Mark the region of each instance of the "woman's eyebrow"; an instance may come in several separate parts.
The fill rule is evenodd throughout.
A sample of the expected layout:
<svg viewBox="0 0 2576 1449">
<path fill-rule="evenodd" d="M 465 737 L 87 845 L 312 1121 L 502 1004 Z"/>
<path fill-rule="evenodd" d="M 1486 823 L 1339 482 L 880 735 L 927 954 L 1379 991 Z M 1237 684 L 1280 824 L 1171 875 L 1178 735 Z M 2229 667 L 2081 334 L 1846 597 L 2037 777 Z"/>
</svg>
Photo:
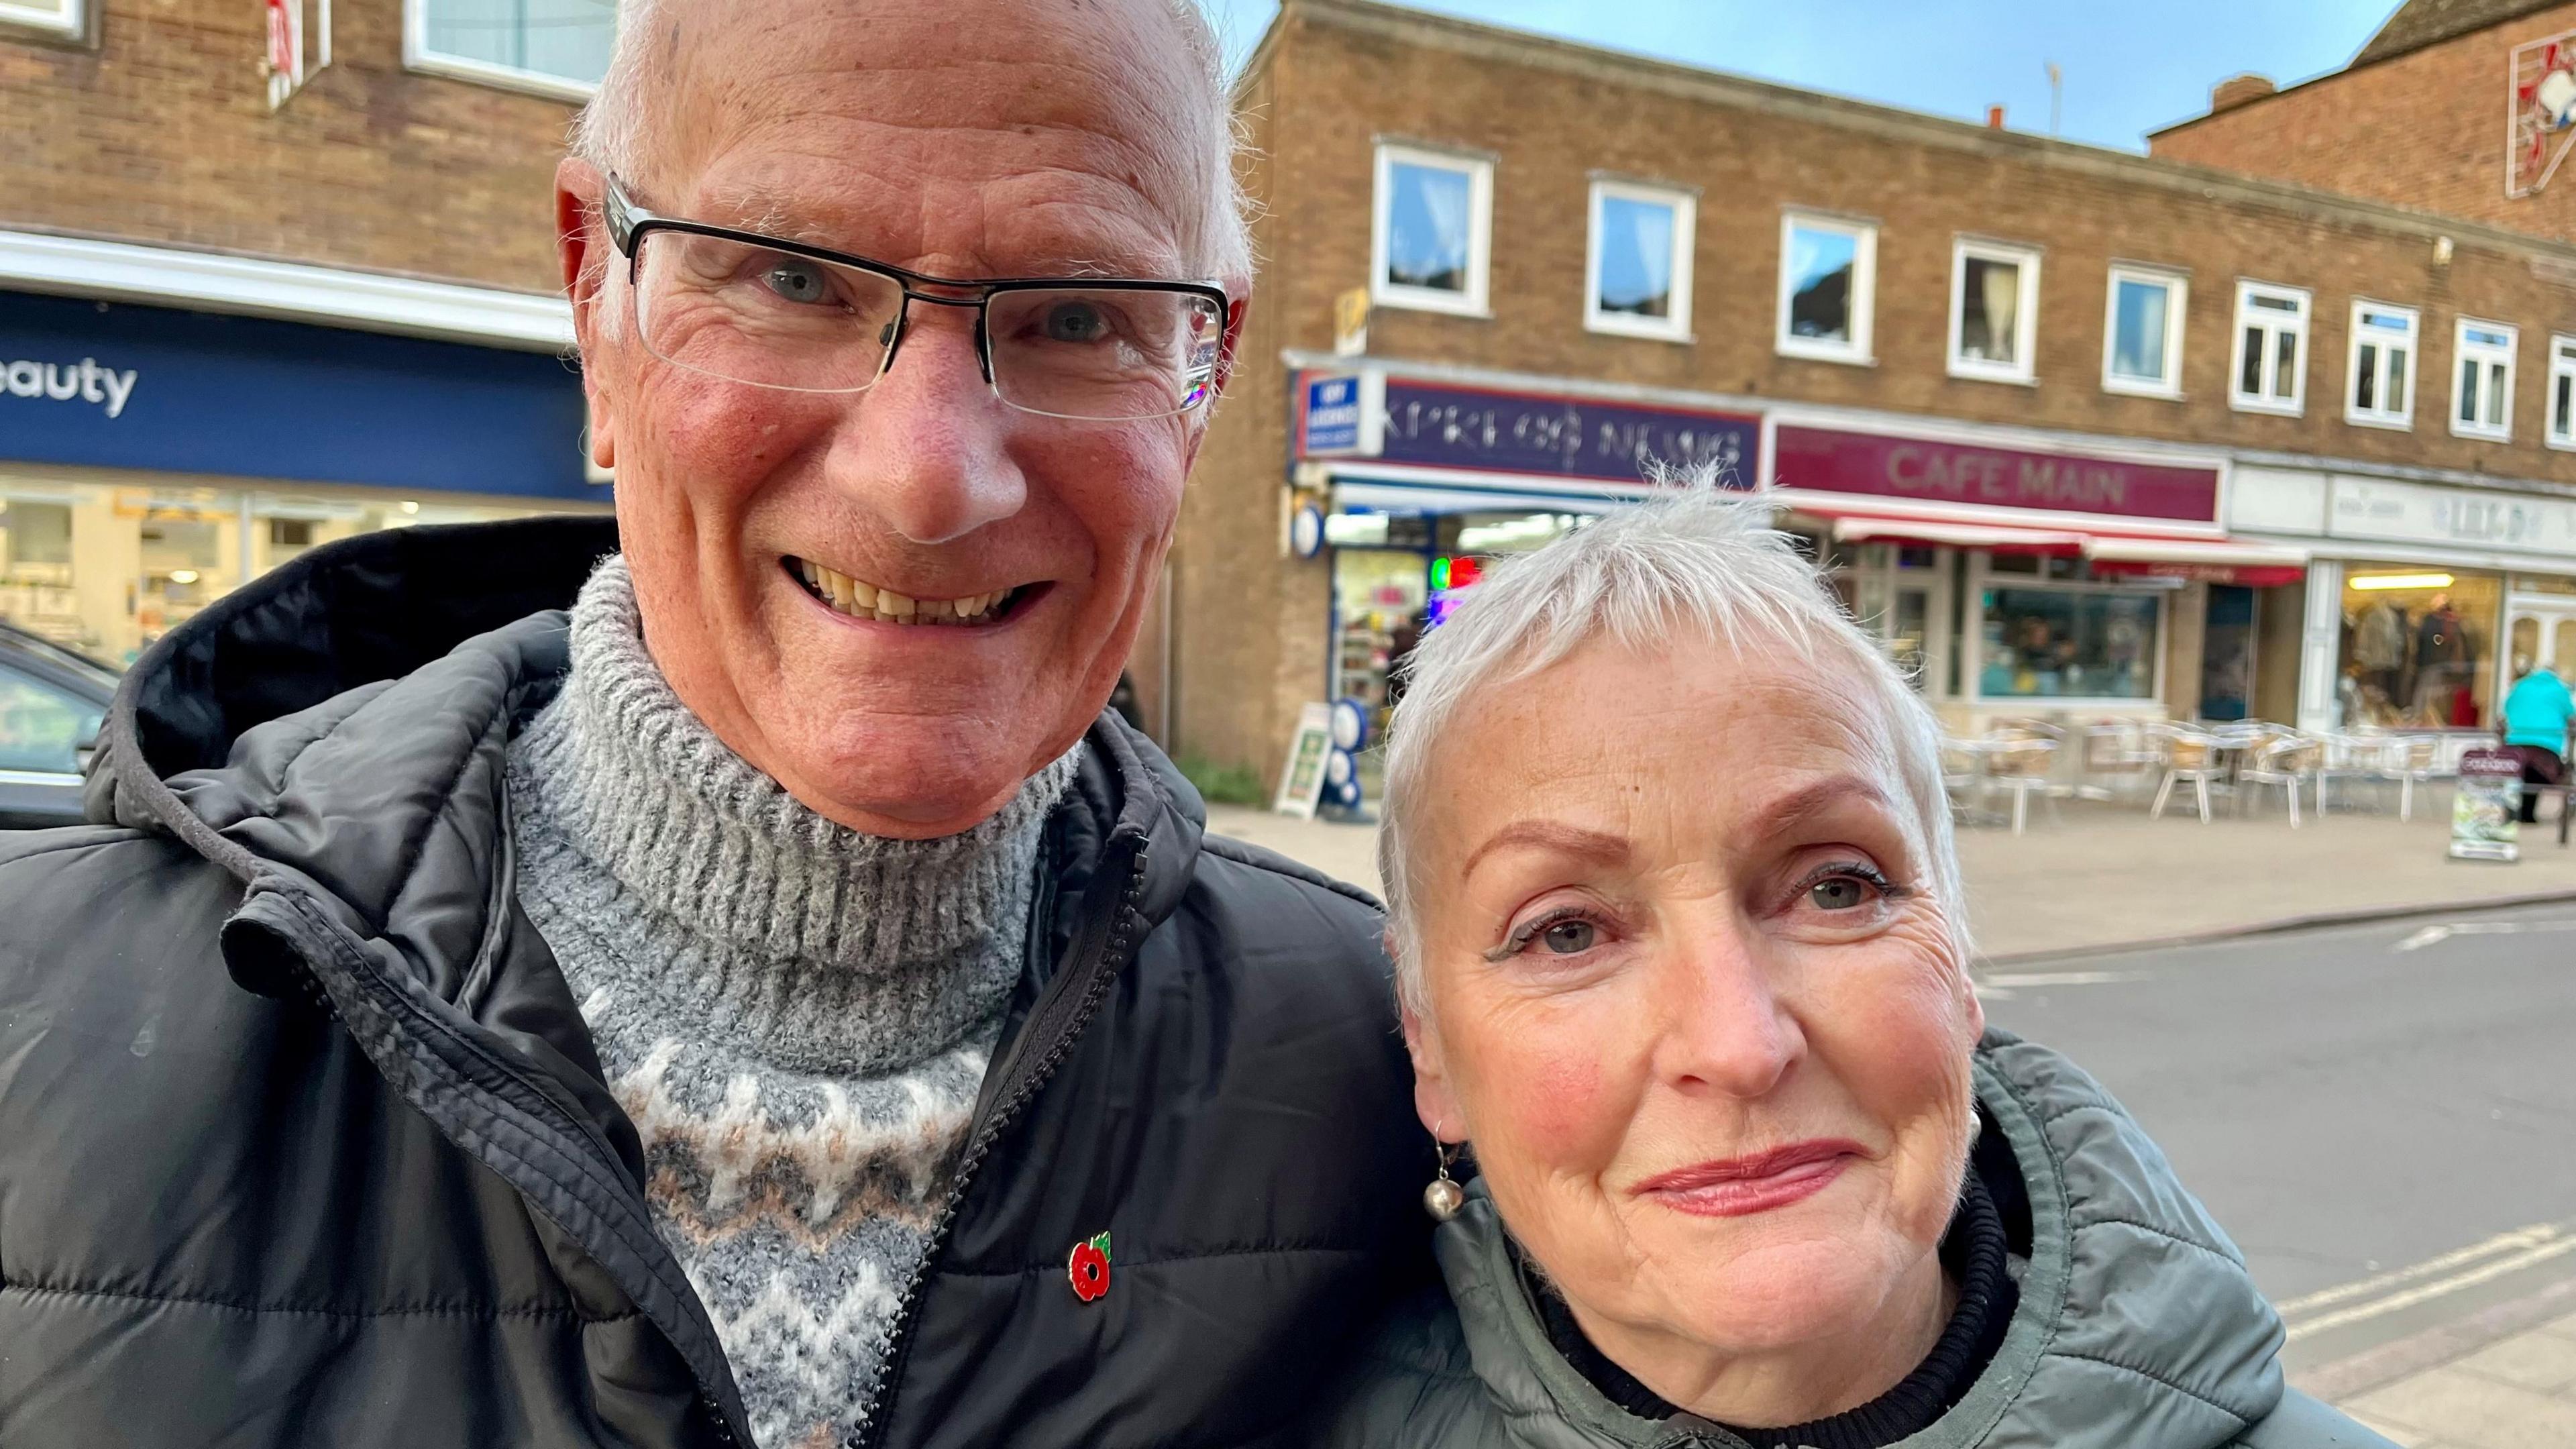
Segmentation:
<svg viewBox="0 0 2576 1449">
<path fill-rule="evenodd" d="M 1495 850 L 1516 846 L 1535 847 L 1588 857 L 1606 865 L 1624 864 L 1630 855 L 1629 843 L 1624 837 L 1549 820 L 1525 819 L 1508 824 L 1489 836 L 1467 857 L 1459 872 L 1462 877 L 1471 873 L 1481 859 Z"/>
<path fill-rule="evenodd" d="M 1824 813 L 1849 804 L 1862 804 L 1893 813 L 1894 805 L 1885 789 L 1875 780 L 1863 774 L 1849 773 L 1829 777 L 1796 789 L 1765 806 L 1750 823 L 1754 832 L 1767 834 L 1788 830 Z"/>
</svg>

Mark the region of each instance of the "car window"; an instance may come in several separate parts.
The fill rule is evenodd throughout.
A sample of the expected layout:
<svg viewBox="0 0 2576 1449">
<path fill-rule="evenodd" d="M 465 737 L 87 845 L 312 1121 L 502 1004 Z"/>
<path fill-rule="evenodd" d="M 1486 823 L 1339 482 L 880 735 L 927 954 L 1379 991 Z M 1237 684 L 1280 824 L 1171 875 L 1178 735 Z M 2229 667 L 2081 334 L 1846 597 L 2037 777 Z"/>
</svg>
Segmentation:
<svg viewBox="0 0 2576 1449">
<path fill-rule="evenodd" d="M 0 668 L 0 771 L 78 773 L 78 748 L 94 739 L 103 718 L 103 709 L 9 669 Z"/>
<path fill-rule="evenodd" d="M 63 647 L 31 634 L 12 632 L 2 642 L 27 652 L 41 662 L 48 662 L 61 669 L 95 681 L 108 690 L 114 690 L 119 682 L 119 673 L 99 660 Z"/>
</svg>

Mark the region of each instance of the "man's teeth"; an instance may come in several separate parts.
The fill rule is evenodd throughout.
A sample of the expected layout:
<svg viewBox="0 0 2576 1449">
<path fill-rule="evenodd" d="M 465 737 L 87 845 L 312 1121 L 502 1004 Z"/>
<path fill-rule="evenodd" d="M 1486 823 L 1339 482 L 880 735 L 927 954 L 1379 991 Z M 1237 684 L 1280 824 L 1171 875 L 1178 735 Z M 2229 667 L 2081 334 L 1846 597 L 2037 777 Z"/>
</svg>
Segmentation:
<svg viewBox="0 0 2576 1449">
<path fill-rule="evenodd" d="M 1014 591 L 1004 590 L 947 600 L 918 600 L 891 589 L 878 587 L 805 560 L 796 560 L 796 568 L 816 597 L 843 613 L 857 617 L 912 624 L 978 624 L 988 622 Z"/>
</svg>

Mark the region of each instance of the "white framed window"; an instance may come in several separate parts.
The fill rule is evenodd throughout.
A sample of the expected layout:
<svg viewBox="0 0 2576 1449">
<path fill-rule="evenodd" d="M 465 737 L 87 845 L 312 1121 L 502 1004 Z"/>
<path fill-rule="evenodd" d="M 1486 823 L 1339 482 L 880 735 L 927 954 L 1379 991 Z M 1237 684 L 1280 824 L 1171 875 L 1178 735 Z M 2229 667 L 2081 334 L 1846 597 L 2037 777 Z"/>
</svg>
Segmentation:
<svg viewBox="0 0 2576 1449">
<path fill-rule="evenodd" d="M 1493 163 L 1489 160 L 1383 142 L 1376 151 L 1372 244 L 1372 300 L 1379 304 L 1481 316 L 1487 313 Z"/>
<path fill-rule="evenodd" d="M 2178 273 L 2117 263 L 2110 268 L 2107 287 L 2103 387 L 2108 392 L 2179 399 L 2184 318 L 2187 310 L 2188 282 Z"/>
<path fill-rule="evenodd" d="M 2550 447 L 2576 449 L 2576 336 L 2559 334 L 2552 337 L 2548 381 L 2548 415 L 2545 440 Z"/>
<path fill-rule="evenodd" d="M 2237 291 L 2234 350 L 2231 362 L 2231 405 L 2237 410 L 2298 416 L 2304 408 L 2304 381 L 2311 295 L 2306 289 L 2240 280 Z"/>
<path fill-rule="evenodd" d="M 2346 420 L 2356 425 L 2411 430 L 2419 315 L 2416 309 L 2358 299 L 2352 303 Z"/>
<path fill-rule="evenodd" d="M 2450 431 L 2457 436 L 2501 440 L 2510 439 L 2517 329 L 2510 325 L 2462 317 L 2455 327 L 2454 388 Z"/>
<path fill-rule="evenodd" d="M 2036 249 L 1963 239 L 1955 242 L 1949 329 L 1949 373 L 1963 378 L 2026 383 L 2032 381 L 2040 260 Z"/>
<path fill-rule="evenodd" d="M 1790 211 L 1783 216 L 1775 346 L 1782 355 L 1861 364 L 1871 363 L 1876 227 L 1870 223 Z"/>
<path fill-rule="evenodd" d="M 585 101 L 595 94 L 606 70 L 616 29 L 617 0 L 405 0 L 405 63 L 407 68 L 570 101 Z"/>
<path fill-rule="evenodd" d="M 1596 178 L 1590 189 L 1585 324 L 1592 331 L 1686 342 L 1691 337 L 1691 289 L 1696 200 L 1690 193 Z"/>
<path fill-rule="evenodd" d="M 88 0 L 0 0 L 0 33 L 17 28 L 33 29 L 64 39 L 81 40 L 87 36 Z"/>
</svg>

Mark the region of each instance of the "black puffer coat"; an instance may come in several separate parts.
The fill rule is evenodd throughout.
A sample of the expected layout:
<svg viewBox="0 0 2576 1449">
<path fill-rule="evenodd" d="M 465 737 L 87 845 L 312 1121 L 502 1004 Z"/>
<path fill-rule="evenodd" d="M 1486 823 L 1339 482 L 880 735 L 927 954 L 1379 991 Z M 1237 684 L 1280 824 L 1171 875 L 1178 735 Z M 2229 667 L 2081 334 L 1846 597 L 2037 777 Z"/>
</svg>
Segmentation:
<svg viewBox="0 0 2576 1449">
<path fill-rule="evenodd" d="M 381 533 L 318 551 L 209 609 L 151 651 L 120 694 L 90 789 L 94 827 L 0 836 L 0 1445 L 51 1446 L 729 1445 L 748 1442 L 731 1376 L 703 1309 L 647 1220 L 636 1132 L 611 1100 L 559 969 L 515 902 L 501 758 L 512 729 L 549 700 L 568 662 L 563 606 L 615 536 L 602 520 Z M 1271 1436 L 1393 1294 L 1429 1280 L 1426 1224 L 1414 1201 L 1425 1166 L 1368 898 L 1277 858 L 1203 833 L 1198 799 L 1142 738 L 1105 716 L 1047 843 L 1031 969 L 979 1104 L 960 1187 L 875 1400 L 873 1445 L 1239 1445 Z M 1066 1275 L 1074 1244 L 1112 1233 L 1110 1289 L 1085 1304 Z"/>
</svg>

